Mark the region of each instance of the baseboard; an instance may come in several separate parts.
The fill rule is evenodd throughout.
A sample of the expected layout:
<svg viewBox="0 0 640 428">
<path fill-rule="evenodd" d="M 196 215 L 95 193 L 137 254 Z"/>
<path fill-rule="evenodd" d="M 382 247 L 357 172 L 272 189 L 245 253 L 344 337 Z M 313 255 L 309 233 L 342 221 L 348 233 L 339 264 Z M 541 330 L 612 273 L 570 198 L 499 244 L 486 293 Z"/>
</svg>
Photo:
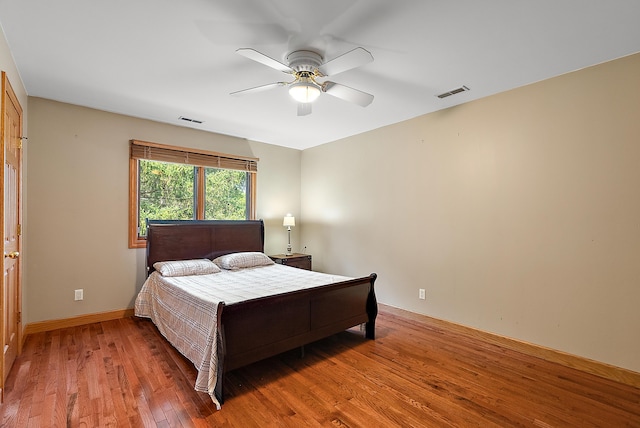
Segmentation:
<svg viewBox="0 0 640 428">
<path fill-rule="evenodd" d="M 463 334 L 516 351 L 569 367 L 638 388 L 640 388 L 640 373 L 607 364 L 538 345 L 499 335 L 443 320 L 411 312 L 379 303 L 380 310 L 391 314 L 436 326 L 441 329 Z"/>
<path fill-rule="evenodd" d="M 42 321 L 27 324 L 24 330 L 23 337 L 32 334 L 64 328 L 74 327 L 93 323 L 107 321 L 134 316 L 134 308 L 126 309 L 106 312 L 80 315 L 75 317 L 62 319 Z"/>
</svg>

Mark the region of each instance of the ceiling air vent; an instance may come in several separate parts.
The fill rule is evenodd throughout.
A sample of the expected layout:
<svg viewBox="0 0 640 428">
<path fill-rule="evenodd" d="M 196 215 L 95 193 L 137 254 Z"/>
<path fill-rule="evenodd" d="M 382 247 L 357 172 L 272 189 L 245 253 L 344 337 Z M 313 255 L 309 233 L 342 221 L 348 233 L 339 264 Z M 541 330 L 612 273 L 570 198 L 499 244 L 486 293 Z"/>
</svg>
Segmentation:
<svg viewBox="0 0 640 428">
<path fill-rule="evenodd" d="M 442 99 L 456 94 L 470 90 L 469 88 L 465 86 L 460 86 L 462 87 L 457 88 L 441 94 L 437 95 L 438 98 Z"/>
<path fill-rule="evenodd" d="M 193 123 L 202 124 L 203 122 L 203 121 L 195 119 L 188 118 L 186 117 L 180 116 L 179 119 L 185 121 Z"/>
</svg>

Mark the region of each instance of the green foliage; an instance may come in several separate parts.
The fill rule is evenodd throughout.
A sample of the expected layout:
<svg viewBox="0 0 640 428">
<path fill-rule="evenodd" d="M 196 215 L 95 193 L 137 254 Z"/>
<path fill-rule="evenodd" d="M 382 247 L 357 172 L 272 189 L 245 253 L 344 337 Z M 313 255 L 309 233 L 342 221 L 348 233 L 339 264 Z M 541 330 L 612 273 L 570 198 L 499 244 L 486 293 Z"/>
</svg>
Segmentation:
<svg viewBox="0 0 640 428">
<path fill-rule="evenodd" d="M 196 180 L 198 167 L 188 165 L 153 161 L 139 160 L 139 216 L 140 236 L 146 236 L 146 219 L 173 220 L 186 220 L 196 218 L 197 204 Z M 205 168 L 205 219 L 247 219 L 247 173 L 242 171 L 211 168 Z"/>
<path fill-rule="evenodd" d="M 206 168 L 205 183 L 205 219 L 226 219 L 239 220 L 247 218 L 246 206 L 247 186 L 247 173 L 242 171 L 224 169 Z"/>
<path fill-rule="evenodd" d="M 194 166 L 141 160 L 139 160 L 139 204 L 140 236 L 146 235 L 146 219 L 179 220 L 194 219 Z"/>
</svg>

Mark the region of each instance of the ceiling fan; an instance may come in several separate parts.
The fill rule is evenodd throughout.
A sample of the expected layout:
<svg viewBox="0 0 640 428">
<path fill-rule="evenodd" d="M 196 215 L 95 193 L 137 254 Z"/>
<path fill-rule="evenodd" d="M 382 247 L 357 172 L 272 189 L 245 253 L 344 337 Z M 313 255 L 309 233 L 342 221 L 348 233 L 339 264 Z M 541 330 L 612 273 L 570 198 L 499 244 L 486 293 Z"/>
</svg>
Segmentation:
<svg viewBox="0 0 640 428">
<path fill-rule="evenodd" d="M 304 116 L 311 113 L 311 104 L 323 92 L 338 98 L 366 107 L 373 101 L 374 96 L 365 92 L 337 83 L 329 81 L 320 82 L 317 80 L 330 76 L 358 67 L 373 61 L 373 55 L 362 47 L 358 47 L 331 60 L 323 63 L 323 58 L 319 53 L 308 50 L 296 50 L 286 56 L 288 64 L 282 63 L 251 48 L 245 48 L 237 49 L 237 53 L 245 57 L 293 76 L 294 80 L 289 82 L 276 82 L 230 93 L 233 95 L 244 95 L 250 93 L 258 92 L 280 86 L 289 86 L 289 93 L 298 103 L 298 116 Z"/>
</svg>

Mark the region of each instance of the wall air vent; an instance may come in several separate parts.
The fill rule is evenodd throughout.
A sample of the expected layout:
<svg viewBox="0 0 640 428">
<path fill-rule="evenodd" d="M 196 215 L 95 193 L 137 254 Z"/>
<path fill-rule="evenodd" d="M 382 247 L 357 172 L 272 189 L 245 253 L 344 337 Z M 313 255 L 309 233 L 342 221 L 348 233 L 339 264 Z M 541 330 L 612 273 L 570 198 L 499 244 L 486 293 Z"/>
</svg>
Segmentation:
<svg viewBox="0 0 640 428">
<path fill-rule="evenodd" d="M 202 124 L 203 122 L 203 121 L 195 119 L 185 117 L 181 116 L 180 115 L 179 119 L 185 121 L 198 124 Z"/>
<path fill-rule="evenodd" d="M 442 99 L 456 94 L 470 90 L 469 88 L 465 86 L 460 86 L 462 87 L 457 88 L 441 94 L 437 95 L 438 98 Z"/>
</svg>

